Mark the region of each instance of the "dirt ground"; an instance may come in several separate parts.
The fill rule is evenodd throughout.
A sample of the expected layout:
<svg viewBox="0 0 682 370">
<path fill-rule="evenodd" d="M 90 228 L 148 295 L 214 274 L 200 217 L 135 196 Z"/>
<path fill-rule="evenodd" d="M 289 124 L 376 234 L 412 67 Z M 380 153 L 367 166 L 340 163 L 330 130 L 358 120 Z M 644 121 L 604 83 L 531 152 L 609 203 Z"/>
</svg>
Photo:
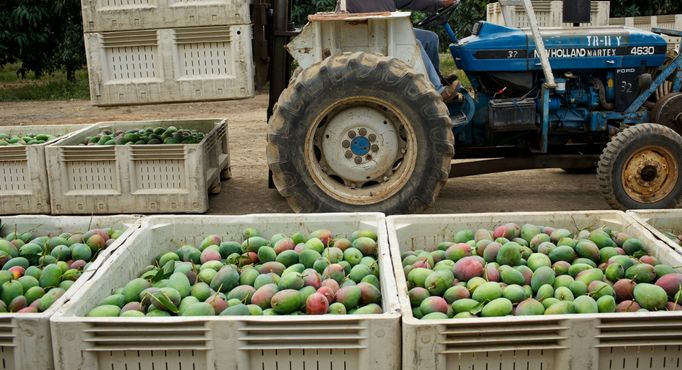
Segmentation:
<svg viewBox="0 0 682 370">
<path fill-rule="evenodd" d="M 185 118 L 228 118 L 231 158 L 233 179 L 223 183 L 221 193 L 210 198 L 210 214 L 237 214 L 291 212 L 285 200 L 273 189 L 268 189 L 266 155 L 266 123 L 267 95 L 261 94 L 252 99 L 226 102 L 196 103 L 102 108 L 91 106 L 88 100 L 0 103 L 0 125 L 62 124 L 89 123 L 114 120 L 147 120 Z M 559 169 L 521 171 L 452 179 L 442 191 L 435 206 L 424 213 L 459 213 L 482 212 L 586 210 L 610 209 L 598 192 L 594 175 L 583 175 L 567 174 Z"/>
</svg>

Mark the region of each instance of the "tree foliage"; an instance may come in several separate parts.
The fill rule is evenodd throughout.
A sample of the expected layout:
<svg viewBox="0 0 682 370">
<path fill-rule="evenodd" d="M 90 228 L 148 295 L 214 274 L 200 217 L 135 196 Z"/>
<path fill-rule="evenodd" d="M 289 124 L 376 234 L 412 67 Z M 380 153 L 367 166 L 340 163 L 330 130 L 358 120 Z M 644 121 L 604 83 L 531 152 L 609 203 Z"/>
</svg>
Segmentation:
<svg viewBox="0 0 682 370">
<path fill-rule="evenodd" d="M 85 55 L 83 42 L 80 0 L 8 0 L 0 3 L 0 65 L 19 62 L 22 64 L 17 73 L 23 78 L 29 72 L 33 72 L 39 77 L 56 69 L 65 69 L 69 79 L 75 79 L 75 70 L 83 66 L 85 62 Z"/>
</svg>

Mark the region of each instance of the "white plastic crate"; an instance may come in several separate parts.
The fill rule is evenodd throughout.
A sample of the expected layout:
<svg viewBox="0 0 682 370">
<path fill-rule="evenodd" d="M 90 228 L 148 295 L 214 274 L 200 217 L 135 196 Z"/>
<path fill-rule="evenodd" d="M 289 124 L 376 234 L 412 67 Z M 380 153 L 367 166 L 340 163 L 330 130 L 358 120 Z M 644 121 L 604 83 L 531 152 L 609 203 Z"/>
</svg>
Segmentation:
<svg viewBox="0 0 682 370">
<path fill-rule="evenodd" d="M 573 23 L 563 23 L 563 1 L 531 1 L 540 27 L 573 27 Z M 506 24 L 502 12 L 502 8 L 500 3 L 492 3 L 487 5 L 486 11 L 487 15 L 487 21 L 495 24 L 504 25 L 511 27 L 529 27 L 528 19 L 523 6 L 512 6 L 512 24 Z M 608 25 L 609 19 L 610 5 L 610 1 L 591 1 L 591 23 L 588 25 L 597 26 L 601 26 Z M 584 26 L 589 24 L 580 24 Z"/>
<path fill-rule="evenodd" d="M 632 17 L 612 18 L 608 21 L 610 25 L 619 25 L 637 28 L 647 31 L 651 31 L 653 27 L 682 31 L 682 14 L 675 15 L 668 15 L 650 16 Z M 664 35 L 661 36 L 668 41 L 668 49 L 672 50 L 680 45 L 680 38 Z"/>
<path fill-rule="evenodd" d="M 47 178 L 47 172 L 45 160 L 45 147 L 58 139 L 43 144 L 26 146 L 0 146 L 0 215 L 17 214 L 50 214 L 49 192 Z M 47 134 L 64 137 L 90 126 L 86 125 L 38 125 L 36 126 L 0 126 L 0 133 L 5 133 L 10 135 Z"/>
<path fill-rule="evenodd" d="M 375 370 L 400 368 L 400 332 L 397 296 L 388 247 L 383 213 L 339 214 L 215 216 L 184 217 L 176 216 L 158 216 L 145 219 L 142 228 L 116 252 L 88 283 L 51 320 L 55 361 L 59 370 L 180 369 L 225 369 L 258 370 L 310 369 L 341 370 L 362 369 Z M 276 233 L 310 232 L 324 227 L 336 233 L 348 234 L 357 229 L 369 229 L 377 231 L 384 314 L 375 315 L 257 316 L 168 317 L 162 318 L 88 318 L 83 316 L 114 289 L 137 277 L 144 267 L 160 253 L 175 250 L 177 242 L 199 243 L 207 234 L 220 234 L 223 238 L 240 240 L 243 229 L 251 225 L 268 237 Z"/>
<path fill-rule="evenodd" d="M 216 25 L 250 24 L 250 0 L 81 0 L 84 32 L 96 32 L 185 27 Z"/>
<path fill-rule="evenodd" d="M 682 246 L 665 235 L 662 231 L 674 233 L 677 235 L 682 235 L 682 209 L 665 209 L 663 210 L 646 210 L 628 211 L 627 213 L 631 216 L 658 238 L 681 254 L 682 254 Z"/>
<path fill-rule="evenodd" d="M 102 251 L 92 264 L 62 297 L 53 303 L 47 311 L 35 314 L 0 313 L 0 369 L 15 370 L 31 370 L 44 369 L 51 370 L 55 368 L 53 361 L 51 335 L 49 318 L 85 284 L 102 264 L 139 226 L 139 218 L 135 216 L 75 217 L 21 216 L 2 217 L 2 224 L 12 232 L 16 226 L 17 231 L 31 231 L 35 234 L 49 234 L 56 235 L 66 232 L 83 232 L 96 227 L 111 227 L 125 231 L 114 243 Z"/>
<path fill-rule="evenodd" d="M 88 65 L 91 101 L 95 105 L 121 105 L 248 98 L 255 95 L 252 53 L 252 32 L 250 24 L 233 26 L 212 26 L 91 33 L 84 34 Z"/>
<path fill-rule="evenodd" d="M 413 317 L 401 258 L 401 252 L 418 249 L 434 250 L 440 241 L 449 240 L 456 231 L 464 229 L 492 228 L 497 225 L 509 222 L 524 223 L 577 229 L 604 226 L 627 233 L 644 241 L 648 253 L 679 269 L 682 265 L 682 258 L 669 248 L 656 240 L 632 218 L 619 211 L 590 212 L 502 213 L 410 216 L 391 216 L 386 219 L 403 320 L 403 370 L 508 369 L 543 370 L 682 369 L 682 312 L 595 314 L 457 319 L 421 321 Z"/>
<path fill-rule="evenodd" d="M 195 120 L 134 121 L 130 122 L 106 122 L 100 123 L 47 147 L 46 152 L 50 189 L 52 214 L 178 213 L 203 213 L 209 209 L 208 192 L 219 193 L 221 177 L 229 177 L 228 127 L 226 120 L 216 119 Z M 104 129 L 126 129 L 171 126 L 198 130 L 205 133 L 204 139 L 198 144 L 89 146 L 78 146 L 89 136 L 97 134 Z"/>
</svg>

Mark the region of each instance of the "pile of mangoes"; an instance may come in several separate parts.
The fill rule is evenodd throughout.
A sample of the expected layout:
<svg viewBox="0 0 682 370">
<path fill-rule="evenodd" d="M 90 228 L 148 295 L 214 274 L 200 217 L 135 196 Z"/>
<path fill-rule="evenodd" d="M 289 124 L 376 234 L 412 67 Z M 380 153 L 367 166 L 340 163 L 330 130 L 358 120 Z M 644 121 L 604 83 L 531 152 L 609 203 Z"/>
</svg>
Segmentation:
<svg viewBox="0 0 682 370">
<path fill-rule="evenodd" d="M 0 313 L 33 313 L 44 312 L 67 291 L 95 259 L 101 250 L 109 246 L 120 236 L 122 232 L 111 229 L 94 229 L 84 233 L 65 233 L 55 236 L 36 236 L 31 232 L 11 232 L 0 239 Z"/>
<path fill-rule="evenodd" d="M 408 286 L 408 293 L 414 317 L 421 319 L 435 319 L 560 314 L 574 314 L 674 310 L 682 310 L 682 274 L 650 255 L 641 241 L 624 233 L 614 232 L 605 227 L 573 233 L 567 229 L 508 223 L 489 230 L 461 230 L 454 234 L 451 240 L 441 242 L 434 251 L 417 250 L 402 253 L 402 263 Z"/>
<path fill-rule="evenodd" d="M 0 132 L 0 146 L 15 146 L 36 145 L 43 144 L 50 141 L 55 139 L 57 136 L 46 134 L 28 134 L 20 136 L 18 135 L 10 135 Z"/>
<path fill-rule="evenodd" d="M 131 129 L 126 131 L 118 130 L 103 130 L 96 135 L 86 137 L 82 145 L 99 145 L 148 145 L 171 144 L 199 144 L 204 138 L 205 134 L 197 130 L 178 128 L 173 126 L 138 129 Z"/>
<path fill-rule="evenodd" d="M 115 290 L 87 314 L 92 317 L 103 317 L 258 315 L 379 314 L 383 312 L 378 257 L 377 235 L 374 231 L 360 230 L 352 233 L 351 237 L 335 236 L 330 230 L 316 230 L 305 237 L 301 232 L 291 235 L 277 234 L 266 240 L 254 227 L 244 231 L 240 242 L 224 240 L 218 235 L 207 235 L 199 245 L 187 244 L 159 256 L 135 279 Z"/>
</svg>

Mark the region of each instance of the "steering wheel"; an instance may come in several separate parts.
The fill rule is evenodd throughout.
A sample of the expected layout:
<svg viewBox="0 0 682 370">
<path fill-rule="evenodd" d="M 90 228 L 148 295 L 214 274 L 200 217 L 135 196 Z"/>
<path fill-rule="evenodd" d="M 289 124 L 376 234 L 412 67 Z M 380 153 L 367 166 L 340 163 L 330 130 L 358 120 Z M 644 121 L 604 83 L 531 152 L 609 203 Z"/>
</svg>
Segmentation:
<svg viewBox="0 0 682 370">
<path fill-rule="evenodd" d="M 449 19 L 454 11 L 457 9 L 458 3 L 456 3 L 447 7 L 437 10 L 435 14 L 432 15 L 417 23 L 416 27 L 423 27 L 431 24 L 437 21 L 439 25 L 446 23 Z"/>
</svg>

